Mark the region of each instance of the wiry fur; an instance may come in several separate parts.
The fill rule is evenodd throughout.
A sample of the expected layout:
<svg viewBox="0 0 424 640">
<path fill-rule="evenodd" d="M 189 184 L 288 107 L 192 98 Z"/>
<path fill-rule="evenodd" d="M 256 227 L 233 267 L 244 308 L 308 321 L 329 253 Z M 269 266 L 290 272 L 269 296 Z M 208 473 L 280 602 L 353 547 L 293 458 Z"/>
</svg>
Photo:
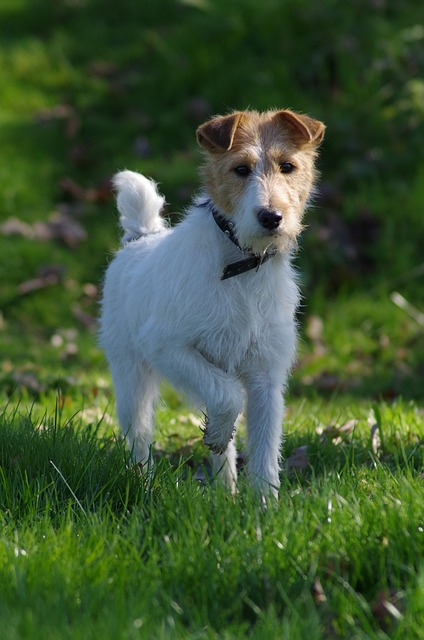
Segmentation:
<svg viewBox="0 0 424 640">
<path fill-rule="evenodd" d="M 118 192 L 117 201 L 117 206 L 120 213 L 120 223 L 125 232 L 123 239 L 124 243 L 130 241 L 139 236 L 162 231 L 165 227 L 164 220 L 160 217 L 160 213 L 165 203 L 165 198 L 158 193 L 155 183 L 141 175 L 130 171 L 123 171 L 116 175 L 114 179 L 114 185 Z"/>
<path fill-rule="evenodd" d="M 291 248 L 301 228 L 302 214 L 313 184 L 315 150 L 322 138 L 324 127 L 317 121 L 285 111 L 263 113 L 241 112 L 213 119 L 198 129 L 198 140 L 207 152 L 203 173 L 207 192 L 193 204 L 184 220 L 173 229 L 167 229 L 159 215 L 164 199 L 158 194 L 155 183 L 136 173 L 126 171 L 116 175 L 117 201 L 124 233 L 123 246 L 108 268 L 105 280 L 101 320 L 101 342 L 109 361 L 116 393 L 118 417 L 137 461 L 145 462 L 149 457 L 155 406 L 161 378 L 165 378 L 206 410 L 208 417 L 203 442 L 212 449 L 215 469 L 232 490 L 236 484 L 236 453 L 233 436 L 236 420 L 244 407 L 247 421 L 248 471 L 251 482 L 263 492 L 277 494 L 284 405 L 283 392 L 295 353 L 296 329 L 294 317 L 299 295 L 290 259 Z M 201 204 L 209 197 L 221 214 L 233 222 L 240 244 L 259 254 L 272 244 L 278 252 L 258 269 L 224 281 L 220 277 L 226 265 L 241 259 L 240 251 L 218 228 L 209 209 Z M 280 211 L 282 220 L 276 229 L 265 229 L 258 221 L 258 212 L 265 207 Z M 244 178 L 234 173 L 234 166 L 249 164 L 250 174 Z M 296 165 L 296 170 L 286 175 L 281 173 L 280 164 L 289 161 Z"/>
</svg>

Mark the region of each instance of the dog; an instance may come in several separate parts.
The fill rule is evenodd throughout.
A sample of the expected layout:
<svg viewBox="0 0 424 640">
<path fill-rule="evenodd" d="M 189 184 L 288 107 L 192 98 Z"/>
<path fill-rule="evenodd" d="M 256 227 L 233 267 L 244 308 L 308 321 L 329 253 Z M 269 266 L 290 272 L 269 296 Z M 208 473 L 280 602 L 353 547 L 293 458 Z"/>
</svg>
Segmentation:
<svg viewBox="0 0 424 640">
<path fill-rule="evenodd" d="M 171 229 L 160 215 L 165 202 L 154 181 L 132 171 L 119 172 L 114 179 L 123 234 L 122 246 L 106 270 L 101 308 L 100 343 L 105 352 L 114 384 L 119 422 L 137 462 L 145 464 L 149 460 L 156 403 L 162 378 L 167 380 L 205 411 L 203 442 L 212 451 L 213 469 L 231 491 L 235 490 L 237 476 L 234 434 L 238 417 L 243 409 L 246 417 L 247 473 L 251 484 L 264 496 L 278 496 L 284 409 L 283 393 L 294 360 L 297 334 L 295 315 L 300 297 L 291 257 L 302 227 L 302 217 L 315 187 L 317 150 L 324 137 L 324 123 L 286 109 L 263 112 L 239 111 L 210 119 L 197 129 L 197 140 L 206 156 L 201 172 L 204 187 L 181 222 Z"/>
</svg>

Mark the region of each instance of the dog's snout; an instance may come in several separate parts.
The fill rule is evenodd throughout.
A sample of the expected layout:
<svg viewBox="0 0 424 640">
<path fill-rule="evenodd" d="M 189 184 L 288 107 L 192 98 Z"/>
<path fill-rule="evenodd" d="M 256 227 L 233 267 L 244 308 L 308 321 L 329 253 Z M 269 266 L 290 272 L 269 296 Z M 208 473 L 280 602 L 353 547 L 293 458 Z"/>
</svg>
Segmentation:
<svg viewBox="0 0 424 640">
<path fill-rule="evenodd" d="M 272 230 L 276 230 L 282 220 L 282 216 L 281 212 L 273 210 L 265 209 L 261 209 L 257 215 L 259 223 L 266 229 Z"/>
</svg>

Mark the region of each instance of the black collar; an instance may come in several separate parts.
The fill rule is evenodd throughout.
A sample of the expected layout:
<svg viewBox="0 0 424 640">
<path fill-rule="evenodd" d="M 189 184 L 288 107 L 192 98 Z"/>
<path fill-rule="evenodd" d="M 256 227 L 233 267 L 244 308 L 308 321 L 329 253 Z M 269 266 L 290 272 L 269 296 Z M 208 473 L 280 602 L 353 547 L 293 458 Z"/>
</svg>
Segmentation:
<svg viewBox="0 0 424 640">
<path fill-rule="evenodd" d="M 200 206 L 205 206 L 210 210 L 217 225 L 227 237 L 246 257 L 239 261 L 230 264 L 225 267 L 220 280 L 228 279 L 254 269 L 258 270 L 261 265 L 269 259 L 277 254 L 276 248 L 268 248 L 263 255 L 258 255 L 251 251 L 245 252 L 240 245 L 234 232 L 234 225 L 217 211 L 210 199 L 199 203 Z"/>
</svg>

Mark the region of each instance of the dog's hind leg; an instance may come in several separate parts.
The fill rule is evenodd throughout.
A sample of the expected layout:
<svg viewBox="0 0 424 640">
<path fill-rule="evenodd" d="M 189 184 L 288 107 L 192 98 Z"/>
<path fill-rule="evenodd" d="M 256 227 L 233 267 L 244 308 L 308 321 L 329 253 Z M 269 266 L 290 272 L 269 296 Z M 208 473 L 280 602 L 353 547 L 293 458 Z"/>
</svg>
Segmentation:
<svg viewBox="0 0 424 640">
<path fill-rule="evenodd" d="M 111 366 L 114 382 L 117 406 L 117 412 L 122 432 L 126 437 L 134 458 L 138 462 L 145 463 L 149 461 L 153 430 L 155 405 L 159 392 L 159 380 L 156 374 L 146 365 L 134 364 L 129 371 L 118 371 Z"/>
</svg>

